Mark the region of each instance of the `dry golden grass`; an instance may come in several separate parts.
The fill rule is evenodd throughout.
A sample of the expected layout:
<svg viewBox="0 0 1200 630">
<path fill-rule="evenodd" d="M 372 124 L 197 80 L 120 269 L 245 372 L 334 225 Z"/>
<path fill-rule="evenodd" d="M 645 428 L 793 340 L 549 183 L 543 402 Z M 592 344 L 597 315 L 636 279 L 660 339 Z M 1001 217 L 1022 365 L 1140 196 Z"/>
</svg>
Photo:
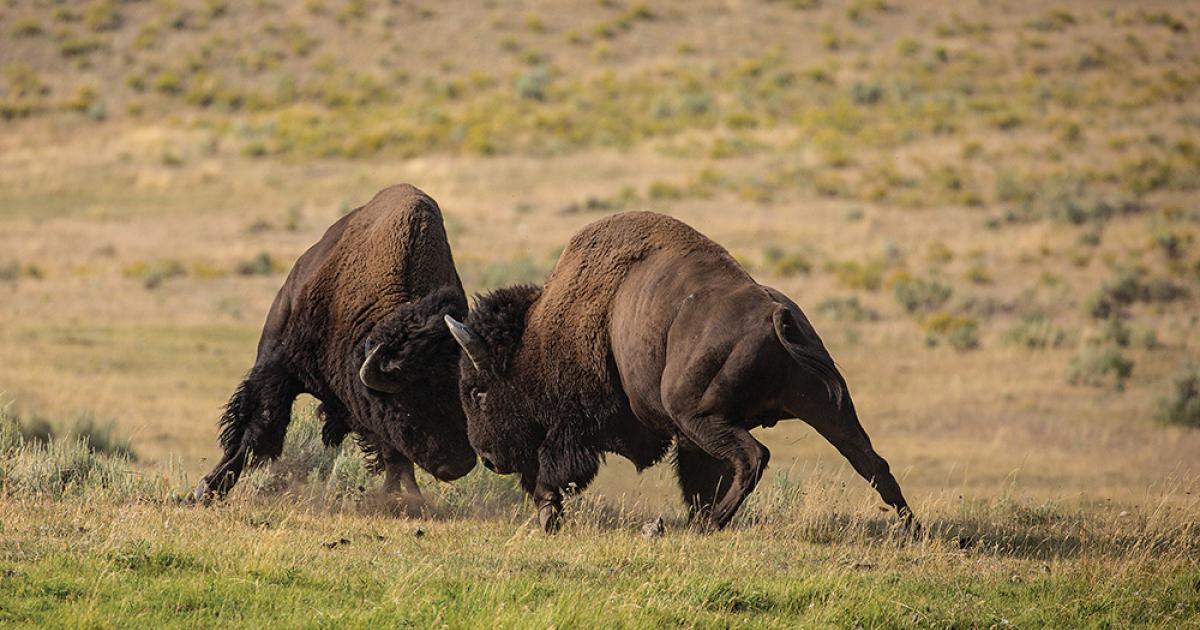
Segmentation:
<svg viewBox="0 0 1200 630">
<path fill-rule="evenodd" d="M 16 259 L 36 261 L 46 271 L 43 280 L 19 279 L 4 304 L 4 357 L 0 381 L 19 405 L 54 413 L 88 407 L 119 422 L 149 462 L 175 453 L 194 474 L 207 465 L 199 459 L 215 455 L 215 417 L 232 387 L 251 362 L 258 328 L 282 275 L 243 277 L 228 271 L 261 250 L 290 261 L 314 241 L 343 205 L 356 206 L 389 182 L 415 181 L 440 200 L 449 219 L 452 244 L 471 289 L 479 291 L 480 270 L 527 254 L 547 268 L 557 247 L 597 214 L 559 214 L 557 208 L 625 181 L 634 186 L 680 165 L 678 160 L 646 155 L 592 153 L 546 161 L 521 158 L 430 158 L 403 164 L 348 162 L 290 166 L 231 158 L 222 177 L 207 186 L 190 181 L 192 172 L 168 172 L 161 187 L 103 191 L 108 182 L 138 173 L 139 164 L 113 166 L 85 201 L 73 181 L 59 199 L 72 210 L 56 219 L 9 215 L 3 249 Z M 1000 313 L 985 324 L 982 349 L 962 354 L 947 347 L 925 349 L 925 335 L 884 290 L 860 297 L 883 315 L 880 321 L 857 324 L 822 320 L 814 307 L 829 296 L 848 294 L 830 274 L 775 278 L 760 272 L 757 277 L 786 291 L 807 309 L 850 381 L 869 433 L 918 494 L 963 481 L 988 491 L 1023 478 L 1022 491 L 1041 494 L 1111 493 L 1135 501 L 1142 487 L 1172 473 L 1184 479 L 1196 474 L 1197 433 L 1153 424 L 1153 404 L 1177 364 L 1196 351 L 1187 304 L 1139 315 L 1137 324 L 1155 330 L 1163 349 L 1131 351 L 1138 368 L 1124 394 L 1067 385 L 1064 375 L 1072 347 L 1034 351 L 1005 344 L 1000 337 L 1016 316 Z M 995 282 L 977 291 L 955 280 L 956 289 L 1012 301 L 1031 288 L 1061 326 L 1076 332 L 1092 325 L 1077 303 L 1109 274 L 1097 264 L 1078 270 L 1055 253 L 1073 246 L 1075 229 L 1042 223 L 989 232 L 954 208 L 905 212 L 867 205 L 864 220 L 846 223 L 846 202 L 803 200 L 762 206 L 721 199 L 679 201 L 662 208 L 697 227 L 752 264 L 767 244 L 810 247 L 838 259 L 866 259 L 892 243 L 919 265 L 930 242 L 952 243 L 957 256 L 950 266 L 964 266 L 965 252 L 981 250 Z M 762 432 L 778 469 L 817 456 L 837 461 L 836 453 L 799 422 Z M 150 290 L 122 272 L 135 262 L 176 259 L 189 269 L 202 262 L 227 273 L 214 279 L 191 274 Z M 1114 220 L 1097 255 L 1143 245 L 1143 218 Z M 301 207 L 301 229 L 249 231 L 256 220 L 282 225 L 288 208 Z M 1062 277 L 1060 289 L 1037 287 L 1043 271 Z M 135 217 L 98 219 L 126 206 Z M 38 162 L 70 161 L 46 149 Z M 171 189 L 201 191 L 171 197 Z"/>
</svg>

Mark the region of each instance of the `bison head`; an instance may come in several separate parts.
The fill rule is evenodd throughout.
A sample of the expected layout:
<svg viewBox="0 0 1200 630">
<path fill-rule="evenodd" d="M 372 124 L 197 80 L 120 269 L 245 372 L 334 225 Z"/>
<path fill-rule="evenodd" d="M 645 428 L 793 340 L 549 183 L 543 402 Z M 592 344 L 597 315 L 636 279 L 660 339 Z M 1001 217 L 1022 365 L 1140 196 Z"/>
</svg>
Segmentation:
<svg viewBox="0 0 1200 630">
<path fill-rule="evenodd" d="M 502 474 L 527 470 L 536 460 L 536 450 L 541 441 L 540 429 L 533 420 L 534 414 L 521 386 L 521 375 L 515 361 L 524 331 L 526 312 L 540 294 L 540 288 L 526 285 L 502 289 L 476 299 L 476 306 L 464 323 L 450 316 L 445 317 L 445 323 L 454 339 L 463 350 L 459 363 L 459 390 L 462 407 L 466 415 L 469 440 L 487 468 Z"/>
<path fill-rule="evenodd" d="M 463 476 L 475 466 L 475 456 L 466 437 L 466 421 L 457 400 L 457 366 L 459 348 L 444 326 L 443 317 L 464 314 L 466 310 L 465 298 L 457 287 L 444 287 L 417 301 L 403 304 L 378 324 L 365 341 L 365 355 L 358 372 L 359 379 L 376 398 L 375 402 L 386 410 L 403 445 L 403 454 L 440 479 L 448 481 Z"/>
<path fill-rule="evenodd" d="M 454 379 L 453 367 L 457 360 L 458 348 L 442 323 L 443 316 L 466 313 L 464 299 L 455 287 L 444 287 L 417 301 L 402 304 L 377 325 L 365 341 L 366 356 L 359 370 L 359 378 L 365 386 L 374 391 L 391 394 L 450 375 Z"/>
</svg>

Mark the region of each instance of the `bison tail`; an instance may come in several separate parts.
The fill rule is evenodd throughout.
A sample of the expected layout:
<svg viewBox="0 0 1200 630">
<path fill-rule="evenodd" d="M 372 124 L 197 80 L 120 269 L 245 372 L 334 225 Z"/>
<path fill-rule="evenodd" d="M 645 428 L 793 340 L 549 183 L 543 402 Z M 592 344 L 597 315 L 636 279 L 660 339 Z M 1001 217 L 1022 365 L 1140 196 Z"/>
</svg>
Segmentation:
<svg viewBox="0 0 1200 630">
<path fill-rule="evenodd" d="M 802 368 L 817 378 L 824 386 L 830 398 L 840 410 L 846 394 L 846 385 L 833 360 L 808 322 L 798 320 L 785 305 L 778 305 L 773 315 L 773 322 L 776 335 L 793 360 Z"/>
</svg>

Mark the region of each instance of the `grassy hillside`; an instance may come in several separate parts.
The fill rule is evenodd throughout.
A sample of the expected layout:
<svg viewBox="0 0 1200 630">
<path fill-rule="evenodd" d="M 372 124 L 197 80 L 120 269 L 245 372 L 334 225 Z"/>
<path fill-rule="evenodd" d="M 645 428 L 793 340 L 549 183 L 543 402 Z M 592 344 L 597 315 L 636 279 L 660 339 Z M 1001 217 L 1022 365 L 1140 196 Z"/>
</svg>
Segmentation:
<svg viewBox="0 0 1200 630">
<path fill-rule="evenodd" d="M 1200 107 L 1200 4 L 1193 2 L 966 2 L 803 1 L 677 2 L 174 1 L 8 1 L 0 5 L 0 386 L 9 413 L 69 433 L 83 417 L 138 455 L 116 468 L 157 484 L 152 489 L 48 494 L 9 482 L 0 494 L 0 620 L 84 625 L 122 618 L 148 625 L 177 613 L 203 623 L 295 614 L 294 623 L 320 623 L 312 608 L 346 621 L 382 620 L 465 626 L 493 613 L 502 625 L 598 623 L 603 604 L 623 623 L 809 625 L 1076 625 L 1082 620 L 1196 624 L 1195 518 L 1200 445 Z M 456 486 L 428 483 L 439 519 L 410 521 L 362 497 L 327 502 L 324 492 L 249 492 L 220 510 L 179 510 L 169 499 L 212 465 L 219 409 L 252 361 L 260 324 L 291 263 L 339 216 L 400 180 L 422 187 L 442 204 L 459 269 L 470 291 L 541 279 L 573 231 L 620 209 L 653 209 L 680 217 L 723 244 L 761 281 L 784 290 L 804 308 L 846 375 L 875 446 L 892 464 L 916 511 L 941 528 L 918 546 L 894 545 L 872 494 L 831 447 L 798 421 L 756 434 L 773 452 L 762 501 L 733 531 L 708 538 L 686 534 L 669 469 L 639 475 L 614 457 L 561 540 L 528 535 L 518 499 L 485 513 L 457 509 Z M 58 469 L 23 451 L 0 474 Z M 644 542 L 639 524 L 664 513 L 666 538 Z"/>
</svg>

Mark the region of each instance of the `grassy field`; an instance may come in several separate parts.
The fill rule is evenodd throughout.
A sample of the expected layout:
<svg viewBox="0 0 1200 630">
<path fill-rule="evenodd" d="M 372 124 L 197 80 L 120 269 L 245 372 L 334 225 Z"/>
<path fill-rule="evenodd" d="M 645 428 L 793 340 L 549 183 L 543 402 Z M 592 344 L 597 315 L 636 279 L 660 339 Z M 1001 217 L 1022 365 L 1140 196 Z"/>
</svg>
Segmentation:
<svg viewBox="0 0 1200 630">
<path fill-rule="evenodd" d="M 170 474 L 129 476 L 126 461 L 90 454 L 84 444 L 65 441 L 50 447 L 0 443 L 8 500 L 1 504 L 0 620 L 15 626 L 202 626 L 229 625 L 336 626 L 378 624 L 424 627 L 784 627 L 811 626 L 1056 627 L 1149 625 L 1193 628 L 1200 619 L 1200 530 L 1194 520 L 1200 501 L 1171 487 L 1147 494 L 1141 510 L 1116 512 L 1109 503 L 1067 507 L 1012 495 L 985 499 L 943 497 L 923 500 L 925 535 L 914 541 L 831 473 L 816 466 L 776 477 L 757 492 L 730 529 L 710 536 L 691 533 L 680 510 L 626 497 L 589 495 L 570 504 L 566 529 L 552 540 L 539 531 L 514 484 L 482 471 L 434 491 L 432 514 L 420 519 L 395 518 L 352 448 L 329 454 L 319 446 L 319 424 L 302 413 L 280 465 L 254 473 L 225 504 L 209 509 L 179 506 L 171 498 L 180 480 Z M 639 534 L 645 522 L 664 516 L 665 536 Z"/>
<path fill-rule="evenodd" d="M 817 2 L 484 2 L 473 6 L 375 0 L 30 2 L 0 5 L 0 390 L 7 417 L 63 435 L 79 417 L 129 443 L 136 462 L 46 453 L 29 438 L 0 456 L 0 624 L 100 626 L 282 622 L 289 626 L 384 622 L 418 625 L 964 626 L 1200 625 L 1200 332 L 1200 48 L 1200 4 L 1192 2 Z M 798 421 L 757 434 L 773 453 L 764 487 L 732 530 L 708 537 L 687 533 L 668 467 L 641 474 L 614 457 L 555 540 L 533 533 L 511 484 L 478 471 L 460 485 L 426 483 L 436 515 L 423 520 L 394 515 L 350 454 L 308 453 L 293 462 L 342 456 L 343 466 L 273 484 L 268 473 L 215 510 L 182 509 L 171 500 L 212 465 L 218 411 L 251 363 L 261 322 L 291 263 L 329 224 L 388 184 L 406 180 L 440 202 L 468 291 L 541 279 L 572 232 L 611 211 L 652 208 L 683 219 L 726 246 L 761 281 L 786 291 L 806 310 L 848 378 L 865 426 L 931 531 L 917 543 L 899 541 L 871 493 L 829 445 Z M 666 537 L 642 539 L 641 524 L 664 515 Z"/>
</svg>

